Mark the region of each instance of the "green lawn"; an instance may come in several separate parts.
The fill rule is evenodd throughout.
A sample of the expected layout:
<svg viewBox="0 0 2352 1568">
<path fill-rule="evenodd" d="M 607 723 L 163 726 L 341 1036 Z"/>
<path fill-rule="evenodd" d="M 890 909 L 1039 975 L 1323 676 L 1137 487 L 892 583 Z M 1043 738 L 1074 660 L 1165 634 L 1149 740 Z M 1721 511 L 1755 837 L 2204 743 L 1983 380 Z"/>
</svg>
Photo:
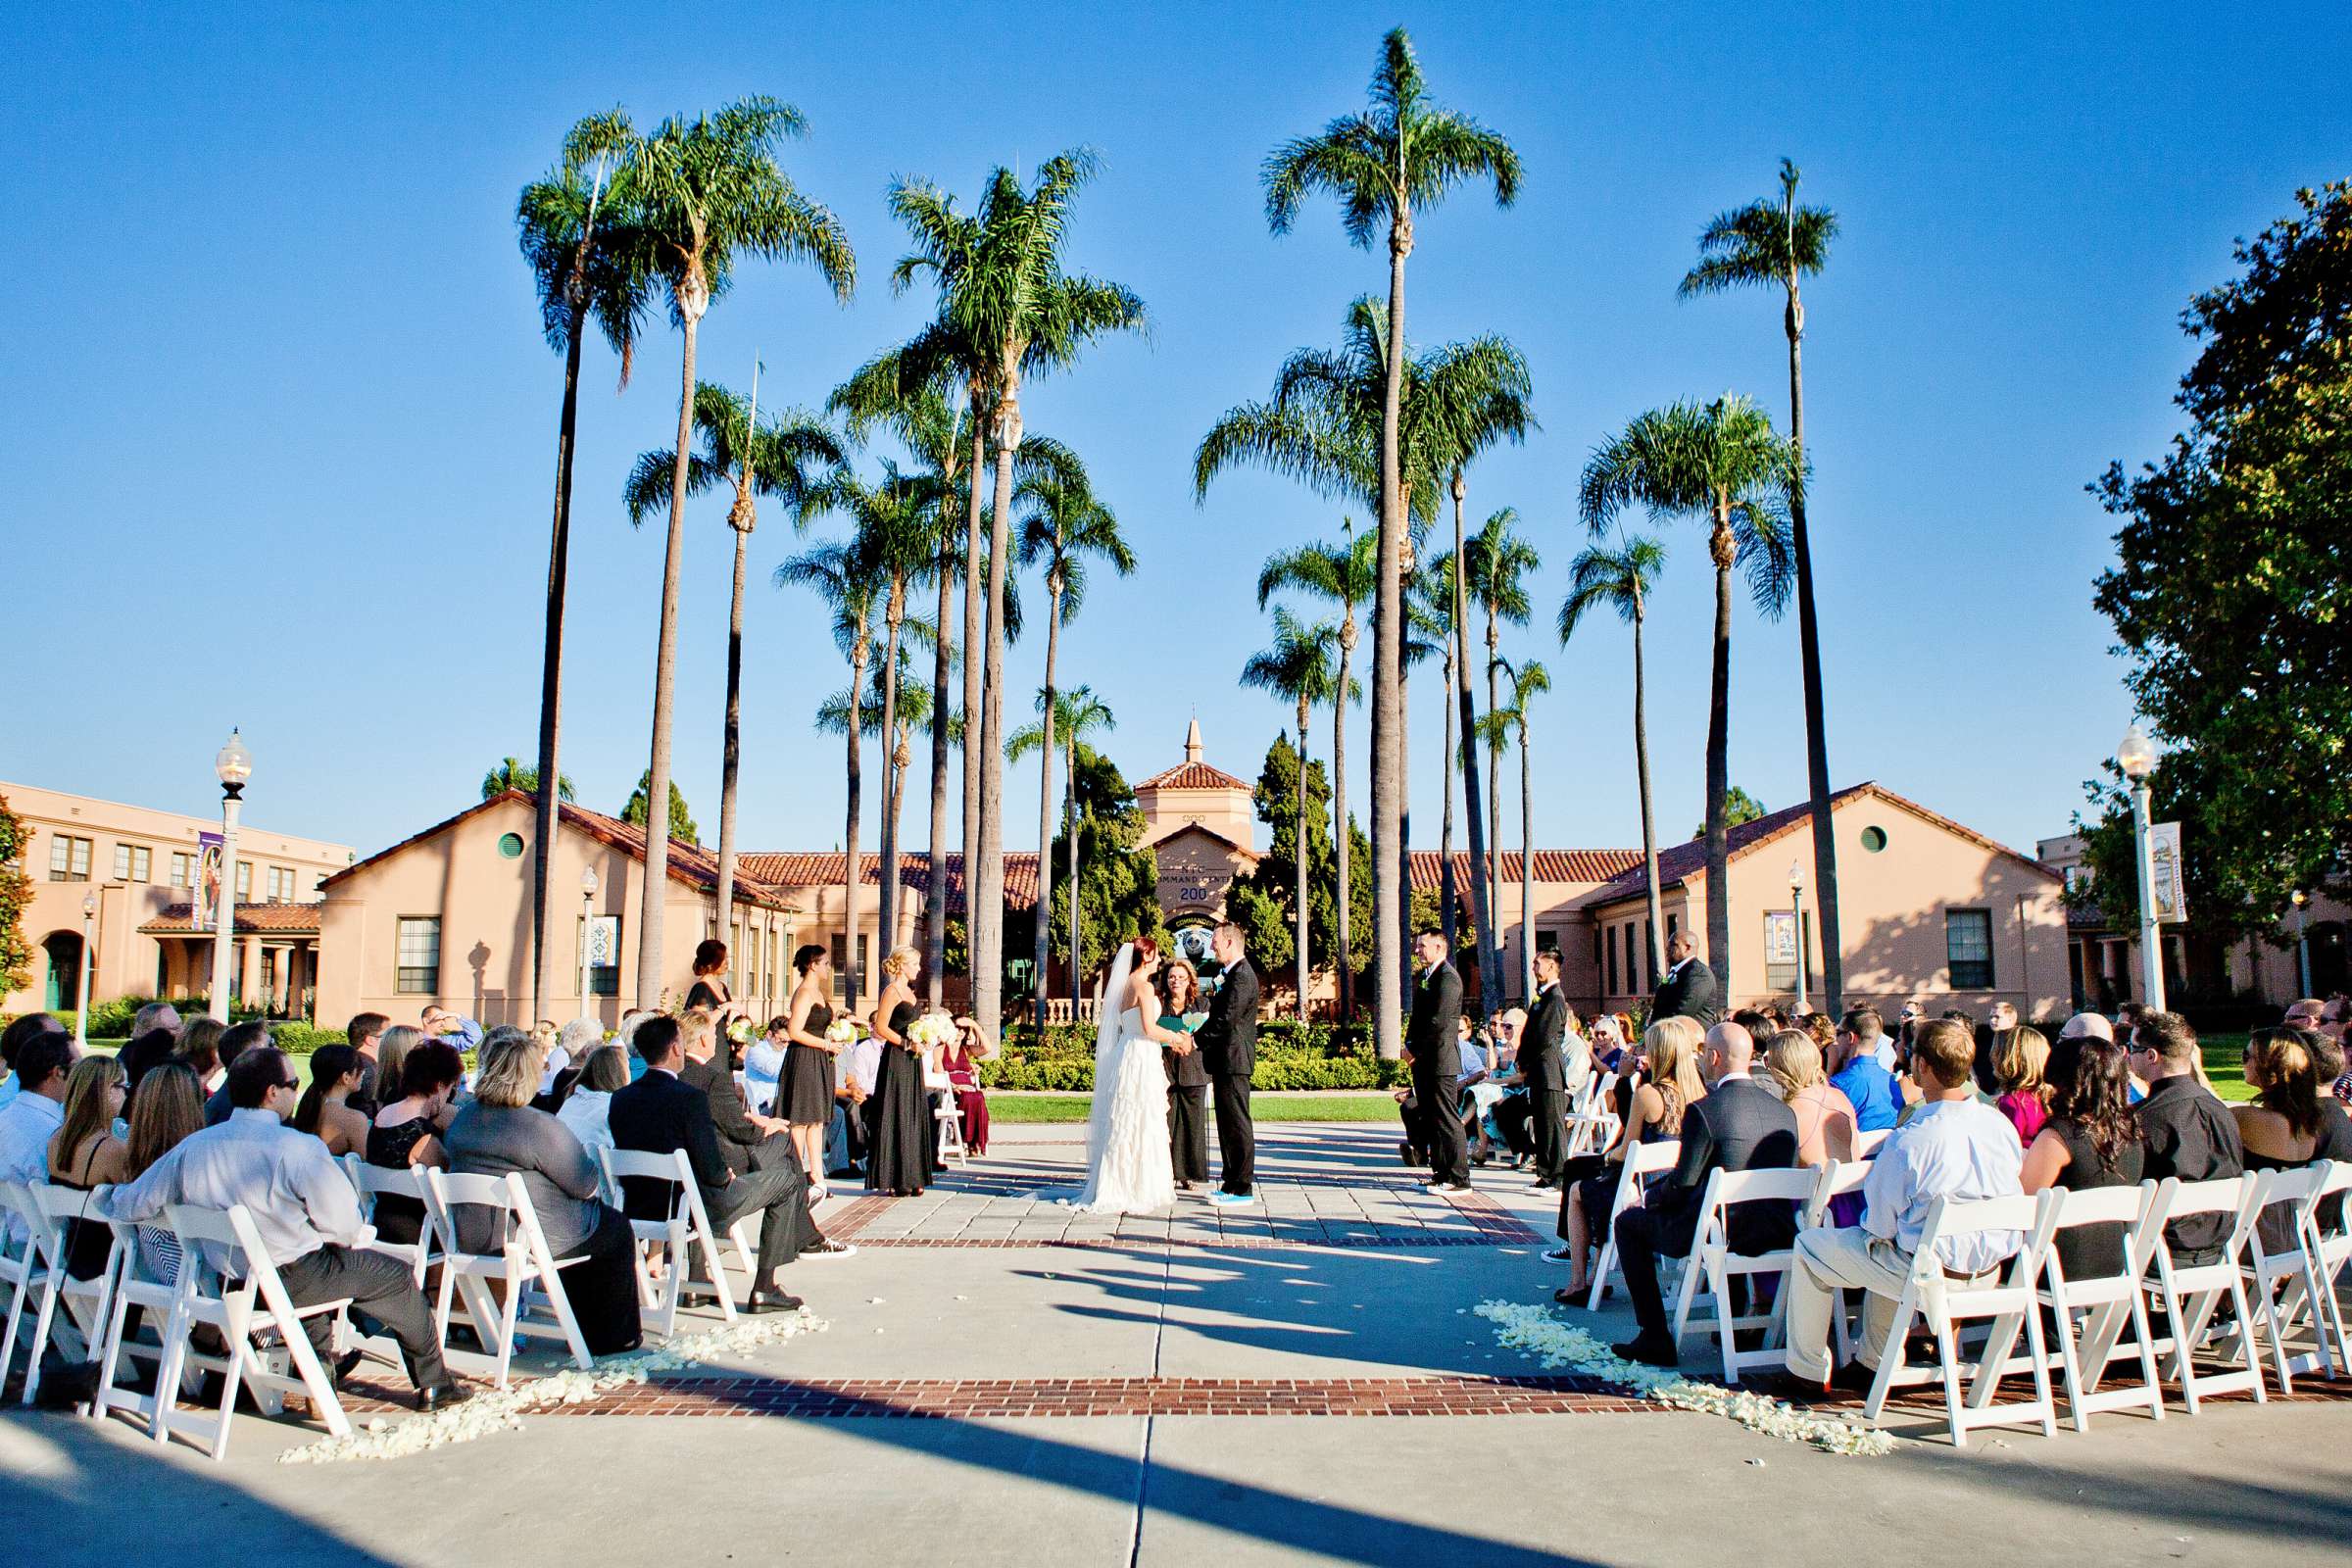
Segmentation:
<svg viewBox="0 0 2352 1568">
<path fill-rule="evenodd" d="M 1266 1122 L 1395 1122 L 1396 1102 L 1386 1090 L 1345 1093 L 1268 1092 L 1253 1094 L 1251 1102 L 1253 1119 Z M 1091 1110 L 1091 1094 L 992 1093 L 989 1097 L 992 1120 L 1003 1124 L 1085 1122 Z"/>
<path fill-rule="evenodd" d="M 2218 1095 L 2227 1102 L 2252 1101 L 2254 1092 L 2243 1080 L 2243 1059 L 2249 1037 L 2247 1033 L 2217 1033 L 2202 1035 L 2200 1042 L 2205 1069 Z"/>
</svg>

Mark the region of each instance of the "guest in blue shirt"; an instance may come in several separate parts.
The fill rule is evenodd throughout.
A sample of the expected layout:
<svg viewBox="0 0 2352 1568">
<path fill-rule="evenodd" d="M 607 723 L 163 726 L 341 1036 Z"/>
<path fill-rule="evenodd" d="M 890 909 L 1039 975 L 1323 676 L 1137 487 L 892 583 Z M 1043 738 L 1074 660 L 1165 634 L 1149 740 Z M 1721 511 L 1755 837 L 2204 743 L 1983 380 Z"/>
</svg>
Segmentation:
<svg viewBox="0 0 2352 1568">
<path fill-rule="evenodd" d="M 1868 1132 L 1891 1129 L 1896 1125 L 1905 1100 L 1893 1075 L 1865 1045 L 1862 1030 L 1867 1013 L 1869 1022 L 1876 1023 L 1876 1012 L 1863 1006 L 1847 1010 L 1837 1032 L 1836 1043 L 1843 1063 L 1831 1077 L 1830 1083 L 1843 1094 L 1854 1107 L 1856 1131 Z"/>
</svg>

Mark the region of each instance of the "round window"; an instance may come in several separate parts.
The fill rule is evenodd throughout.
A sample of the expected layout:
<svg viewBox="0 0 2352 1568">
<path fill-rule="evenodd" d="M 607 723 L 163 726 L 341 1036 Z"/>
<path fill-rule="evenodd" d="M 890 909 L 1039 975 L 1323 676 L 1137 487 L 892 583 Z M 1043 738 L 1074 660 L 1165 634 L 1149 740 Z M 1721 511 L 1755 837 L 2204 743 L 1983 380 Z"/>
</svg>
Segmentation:
<svg viewBox="0 0 2352 1568">
<path fill-rule="evenodd" d="M 502 857 L 510 859 L 520 858 L 524 849 L 524 841 L 519 834 L 510 832 L 501 836 L 496 845 Z"/>
<path fill-rule="evenodd" d="M 1888 840 L 1884 829 L 1875 825 L 1865 827 L 1860 836 L 1860 842 L 1864 850 L 1875 854 L 1884 850 Z"/>
</svg>

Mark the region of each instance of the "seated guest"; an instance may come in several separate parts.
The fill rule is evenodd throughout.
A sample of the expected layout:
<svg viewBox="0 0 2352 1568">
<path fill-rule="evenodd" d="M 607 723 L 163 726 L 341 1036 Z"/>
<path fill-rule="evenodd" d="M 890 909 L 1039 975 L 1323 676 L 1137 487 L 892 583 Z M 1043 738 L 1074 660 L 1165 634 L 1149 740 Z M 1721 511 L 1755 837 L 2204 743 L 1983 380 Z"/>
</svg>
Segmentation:
<svg viewBox="0 0 2352 1568">
<path fill-rule="evenodd" d="M 204 1094 L 194 1073 L 183 1063 L 173 1059 L 152 1070 L 131 1106 L 122 1183 L 132 1182 L 187 1138 L 203 1130 Z M 176 1285 L 179 1251 L 176 1235 L 159 1224 L 136 1227 L 139 1266 L 145 1279 L 168 1286 Z"/>
<path fill-rule="evenodd" d="M 587 1055 L 604 1044 L 601 1021 L 581 1016 L 552 1031 L 554 1041 L 546 1055 L 534 1100 L 536 1107 L 551 1114 L 558 1111 L 575 1085 Z"/>
<path fill-rule="evenodd" d="M 1596 1171 L 1586 1176 L 1571 1168 L 1572 1181 L 1563 1190 L 1557 1230 L 1566 1245 L 1544 1255 L 1547 1260 L 1570 1265 L 1573 1279 L 1553 1297 L 1561 1304 L 1575 1304 L 1590 1288 L 1588 1269 L 1592 1248 L 1607 1240 L 1624 1159 L 1634 1146 L 1679 1137 L 1688 1112 L 1706 1093 L 1696 1062 L 1703 1036 L 1695 1020 L 1678 1014 L 1653 1023 L 1643 1032 L 1644 1071 L 1613 1145 L 1598 1158 Z"/>
<path fill-rule="evenodd" d="M 220 1044 L 228 1026 L 206 1014 L 184 1021 L 179 1035 L 173 1058 L 191 1069 L 208 1099 L 225 1082 L 225 1064 L 220 1058 Z"/>
<path fill-rule="evenodd" d="M 420 1011 L 419 1034 L 428 1039 L 443 1039 L 462 1053 L 478 1048 L 484 1036 L 483 1026 L 479 1022 L 435 1004 L 427 1004 Z"/>
<path fill-rule="evenodd" d="M 1865 1210 L 1859 1227 L 1809 1229 L 1798 1235 L 1788 1282 L 1786 1361 L 1790 1378 L 1816 1388 L 1831 1380 L 1830 1324 L 1845 1288 L 1864 1291 L 1864 1325 L 1855 1364 L 1837 1373 L 1840 1387 L 1866 1388 L 1886 1350 L 1895 1306 L 1911 1275 L 1923 1226 L 1938 1200 L 1972 1200 L 2019 1195 L 2022 1155 L 2015 1130 L 1998 1112 L 1975 1098 L 1973 1031 L 1958 1020 L 1940 1019 L 1921 1024 L 1914 1035 L 1911 1065 L 1924 1099 L 1912 1117 L 1888 1135 L 1872 1164 L 1864 1185 Z M 1935 1260 L 1949 1275 L 1973 1280 L 1997 1268 L 2022 1243 L 2018 1232 L 1976 1232 L 1939 1238 Z"/>
<path fill-rule="evenodd" d="M 1593 1017 L 1591 1028 L 1590 1050 L 1593 1069 L 1600 1072 L 1617 1073 L 1624 1071 L 1625 1043 L 1629 1036 L 1619 1014 L 1603 1013 Z"/>
<path fill-rule="evenodd" d="M 1993 1070 L 2000 1090 L 1994 1105 L 2017 1128 L 2022 1147 L 2030 1147 L 2047 1116 L 2050 1094 L 2042 1076 L 2051 1051 L 2046 1037 L 2031 1026 L 2013 1026 L 1994 1048 Z"/>
<path fill-rule="evenodd" d="M 382 1042 L 390 1027 L 390 1019 L 381 1012 L 367 1011 L 355 1015 L 346 1026 L 346 1041 L 360 1057 L 361 1085 L 348 1097 L 347 1103 L 364 1117 L 371 1117 L 380 1106 L 379 1079 L 389 1093 L 398 1094 L 397 1076 L 384 1078 L 380 1071 L 380 1051 Z"/>
<path fill-rule="evenodd" d="M 22 1090 L 0 1112 L 0 1181 L 38 1183 L 47 1180 L 51 1143 L 63 1124 L 69 1077 L 75 1059 L 73 1042 L 62 1030 L 34 1031 L 18 1045 L 13 1068 Z M 0 1215 L 0 1239 L 11 1251 L 27 1239 L 26 1228 L 12 1210 Z"/>
<path fill-rule="evenodd" d="M 2321 1094 L 2319 1104 L 2321 1130 L 2313 1157 L 2352 1164 L 2352 1114 L 2348 1114 L 2343 1100 L 2334 1094 Z M 2345 1075 L 2345 1053 L 2341 1039 L 2306 1029 L 2301 1032 L 2304 1043 L 2313 1055 L 2321 1084 L 2341 1083 Z M 2332 1194 L 2324 1199 L 2317 1217 L 2323 1228 L 2330 1232 L 2340 1225 L 2344 1202 L 2343 1194 Z"/>
<path fill-rule="evenodd" d="M 5 1062 L 6 1080 L 0 1086 L 0 1108 L 5 1108 L 21 1092 L 23 1084 L 15 1071 L 16 1056 L 21 1045 L 39 1035 L 52 1032 L 62 1034 L 68 1033 L 58 1019 L 46 1012 L 35 1012 L 17 1018 L 0 1032 L 0 1062 Z"/>
<path fill-rule="evenodd" d="M 366 1112 L 372 1118 L 383 1105 L 401 1098 L 405 1091 L 403 1071 L 407 1055 L 425 1037 L 416 1029 L 403 1024 L 386 1027 L 377 1038 L 375 1070 L 370 1080 L 370 1097 L 374 1106 Z"/>
<path fill-rule="evenodd" d="M 443 1140 L 452 1172 L 499 1177 L 518 1173 L 553 1256 L 586 1260 L 562 1271 L 562 1281 L 588 1351 L 598 1356 L 634 1349 L 641 1342 L 633 1234 L 624 1214 L 601 1202 L 602 1174 L 585 1148 L 553 1114 L 532 1106 L 542 1073 L 538 1045 L 516 1027 L 503 1026 L 492 1030 L 482 1046 L 473 1099 L 458 1112 Z M 461 1203 L 454 1212 L 461 1246 L 470 1252 L 496 1251 L 502 1239 L 493 1233 L 493 1212 Z"/>
<path fill-rule="evenodd" d="M 2257 1093 L 2255 1102 L 2233 1105 L 2247 1171 L 2296 1169 L 2322 1156 L 2323 1102 L 2333 1101 L 2324 1090 L 2317 1060 L 2303 1030 L 2278 1026 L 2254 1030 L 2243 1059 L 2244 1082 Z M 2261 1240 L 2266 1250 L 2275 1253 L 2291 1250 L 2299 1245 L 2290 1204 L 2269 1204 L 2261 1217 Z"/>
<path fill-rule="evenodd" d="M 760 1238 L 748 1309 L 755 1313 L 797 1309 L 801 1299 L 783 1292 L 774 1279 L 777 1269 L 797 1258 L 816 1232 L 808 1211 L 807 1179 L 795 1161 L 736 1173 L 723 1154 L 708 1098 L 678 1077 L 686 1059 L 678 1046 L 678 1020 L 656 1014 L 641 1021 L 635 1035 L 635 1049 L 648 1067 L 643 1077 L 613 1094 L 609 1119 L 616 1148 L 664 1153 L 685 1150 L 713 1228 L 723 1233 L 738 1219 L 757 1211 L 760 1219 Z M 636 1178 L 623 1184 L 627 1212 L 638 1219 L 666 1220 L 675 1197 L 669 1183 Z"/>
<path fill-rule="evenodd" d="M 2004 1001 L 1992 1004 L 1986 1023 L 1975 1026 L 1976 1054 L 1972 1077 L 1982 1095 L 1990 1100 L 2002 1092 L 1997 1063 L 2019 1024 L 2015 1005 Z M 1958 1009 L 1951 1009 L 1944 1016 L 1966 1019 L 1967 1015 Z"/>
<path fill-rule="evenodd" d="M 1857 1129 L 1852 1104 L 1829 1080 L 1815 1036 L 1807 1031 L 1786 1030 L 1773 1034 L 1766 1047 L 1763 1073 L 1755 1078 L 1756 1083 L 1786 1101 L 1798 1128 L 1797 1165 L 1819 1166 L 1832 1159 L 1843 1161 L 1853 1158 L 1853 1137 Z"/>
<path fill-rule="evenodd" d="M 292 1124 L 296 1130 L 318 1136 L 335 1157 L 357 1152 L 365 1155 L 369 1127 L 369 1119 L 348 1102 L 365 1076 L 359 1054 L 349 1046 L 327 1045 L 315 1050 L 310 1058 L 311 1081 L 297 1107 Z"/>
<path fill-rule="evenodd" d="M 170 1059 L 176 1050 L 178 1032 L 182 1022 L 175 1007 L 170 1003 L 158 1001 L 142 1005 L 134 1015 L 129 1040 L 118 1056 L 125 1072 L 129 1091 L 134 1095 L 139 1080 L 154 1067 Z"/>
<path fill-rule="evenodd" d="M 1657 1279 L 1657 1257 L 1687 1257 L 1693 1245 L 1705 1189 L 1712 1172 L 1788 1168 L 1798 1153 L 1798 1121 L 1789 1106 L 1751 1080 L 1754 1045 L 1747 1030 L 1736 1023 L 1717 1025 L 1706 1037 L 1705 1069 L 1709 1092 L 1684 1115 L 1677 1165 L 1646 1192 L 1642 1205 L 1627 1211 L 1615 1221 L 1619 1255 L 1639 1331 L 1634 1340 L 1613 1347 L 1620 1357 L 1651 1365 L 1675 1366 L 1680 1358 Z M 1738 1204 L 1727 1215 L 1728 1242 L 1734 1251 L 1752 1255 L 1788 1247 L 1795 1232 L 1794 1202 L 1759 1200 Z M 1811 1044 L 1799 1031 L 1785 1031 L 1779 1037 Z"/>
<path fill-rule="evenodd" d="M 747 1107 L 762 1114 L 774 1114 L 785 1065 L 792 1045 L 789 1017 L 778 1015 L 771 1018 L 762 1033 L 744 1048 L 742 1092 Z"/>
<path fill-rule="evenodd" d="M 594 1157 L 598 1149 L 614 1147 L 608 1119 L 612 1095 L 629 1082 L 626 1052 L 616 1044 L 598 1047 L 587 1054 L 578 1079 L 556 1115 Z"/>
<path fill-rule="evenodd" d="M 366 1137 L 365 1159 L 368 1164 L 394 1170 L 448 1166 L 439 1134 L 451 1116 L 451 1103 L 465 1073 L 463 1060 L 455 1047 L 442 1040 L 420 1040 L 401 1054 L 401 1095 L 380 1108 Z M 372 1218 L 381 1240 L 398 1245 L 415 1245 L 422 1233 L 426 1213 L 419 1200 L 387 1192 L 377 1197 Z"/>
<path fill-rule="evenodd" d="M 230 1025 L 220 1036 L 218 1049 L 220 1064 L 223 1071 L 222 1082 L 211 1095 L 206 1106 L 207 1126 L 218 1126 L 226 1121 L 233 1106 L 226 1085 L 226 1071 L 245 1051 L 270 1045 L 268 1024 L 257 1018 Z"/>
<path fill-rule="evenodd" d="M 67 1079 L 60 1128 L 49 1143 L 46 1176 L 52 1184 L 84 1193 L 124 1180 L 127 1147 L 112 1131 L 124 1102 L 128 1077 L 116 1058 L 91 1054 L 75 1063 Z M 77 1216 L 67 1225 L 67 1272 L 75 1279 L 94 1279 L 104 1269 L 111 1251 L 112 1233 L 101 1220 Z"/>
<path fill-rule="evenodd" d="M 2027 1150 L 2021 1174 L 2021 1190 L 2032 1196 L 2056 1186 L 2076 1192 L 2117 1186 L 2135 1187 L 2143 1180 L 2146 1151 L 2140 1124 L 2129 1102 L 2130 1077 L 2124 1053 L 2110 1038 L 2063 1034 L 2048 1057 L 2049 1115 Z M 2079 1280 L 2112 1277 L 2125 1269 L 2128 1225 L 2119 1223 L 2062 1229 L 2056 1236 L 2057 1258 L 2064 1277 Z"/>
<path fill-rule="evenodd" d="M 680 1080 L 705 1094 L 727 1166 L 738 1173 L 786 1163 L 801 1169 L 786 1123 L 749 1111 L 735 1083 L 727 1051 L 717 1032 L 717 1016 L 711 1008 L 690 1007 L 679 1021 L 679 1045 L 685 1058 L 676 1071 Z"/>
<path fill-rule="evenodd" d="M 1866 1005 L 1847 1009 L 1836 1037 L 1842 1056 L 1831 1072 L 1830 1082 L 1852 1106 L 1857 1131 L 1868 1132 L 1892 1129 L 1899 1119 L 1905 1099 L 1879 1043 L 1885 1041 L 1877 1010 Z"/>
<path fill-rule="evenodd" d="M 978 1079 L 978 1063 L 990 1054 L 976 1022 L 967 1016 L 956 1019 L 958 1032 L 956 1041 L 943 1054 L 942 1066 L 957 1102 L 960 1135 L 966 1149 L 973 1154 L 986 1155 L 989 1138 L 989 1113 L 987 1100 Z"/>
<path fill-rule="evenodd" d="M 285 1056 L 270 1046 L 243 1051 L 229 1072 L 233 1110 L 229 1121 L 189 1136 L 135 1180 L 112 1190 L 105 1207 L 114 1219 L 134 1224 L 155 1220 L 172 1203 L 218 1208 L 246 1205 L 291 1301 L 297 1306 L 347 1299 L 363 1327 L 370 1319 L 399 1344 L 421 1409 L 439 1408 L 467 1396 L 447 1372 L 430 1310 L 406 1262 L 361 1246 L 367 1231 L 352 1187 L 319 1141 L 281 1125 L 297 1102 L 297 1083 Z M 356 1349 L 338 1363 L 332 1357 L 333 1313 L 306 1318 L 305 1332 L 337 1382 L 359 1358 Z"/>
<path fill-rule="evenodd" d="M 2142 1008 L 2131 1034 L 2132 1068 L 2150 1087 L 2136 1110 L 2146 1141 L 2145 1177 L 2157 1180 L 2175 1176 L 2183 1182 L 2230 1179 L 2244 1173 L 2245 1155 L 2238 1124 L 2225 1104 L 2197 1080 L 2197 1037 L 2180 1015 Z M 2177 1264 L 2197 1265 L 2217 1260 L 2234 1220 L 2228 1213 L 2210 1213 L 2175 1220 L 2165 1227 L 2166 1242 Z"/>
<path fill-rule="evenodd" d="M 1837 1056 L 1841 1063 L 1857 1053 L 1871 1056 L 1890 1076 L 1896 1073 L 1899 1063 L 1897 1040 L 1886 1032 L 1880 1011 L 1868 1003 L 1850 1007 L 1834 1025 L 1834 1033 L 1839 1036 L 1852 1036 L 1851 1045 Z M 1905 1008 L 1907 1018 L 1918 1011 L 1916 1004 Z M 1825 1063 L 1833 1058 L 1825 1052 Z"/>
</svg>

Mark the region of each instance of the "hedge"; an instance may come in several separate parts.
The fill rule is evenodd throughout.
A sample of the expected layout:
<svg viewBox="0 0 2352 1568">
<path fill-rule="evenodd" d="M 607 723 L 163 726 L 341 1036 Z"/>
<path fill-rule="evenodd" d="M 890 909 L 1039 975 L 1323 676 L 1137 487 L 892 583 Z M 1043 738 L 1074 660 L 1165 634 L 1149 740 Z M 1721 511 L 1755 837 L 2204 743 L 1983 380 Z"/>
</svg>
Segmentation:
<svg viewBox="0 0 2352 1568">
<path fill-rule="evenodd" d="M 1400 1087 L 1409 1081 L 1409 1069 L 1399 1062 L 1378 1060 L 1361 1025 L 1298 1024 L 1294 1020 L 1261 1022 L 1251 1086 L 1258 1090 L 1360 1090 Z M 1006 1046 L 998 1055 L 978 1063 L 983 1087 L 1019 1091 L 1092 1091 L 1095 1042 L 1092 1024 L 1056 1024 L 1040 1033 L 1024 1025 L 1006 1029 Z"/>
</svg>

